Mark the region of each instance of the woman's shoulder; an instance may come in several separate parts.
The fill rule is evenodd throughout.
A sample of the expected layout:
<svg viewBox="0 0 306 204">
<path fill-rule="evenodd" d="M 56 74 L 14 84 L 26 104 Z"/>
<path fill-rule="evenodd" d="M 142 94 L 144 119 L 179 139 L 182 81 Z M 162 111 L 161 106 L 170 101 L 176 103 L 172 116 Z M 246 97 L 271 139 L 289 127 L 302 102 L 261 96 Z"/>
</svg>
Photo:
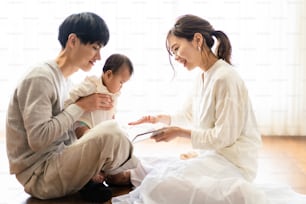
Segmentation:
<svg viewBox="0 0 306 204">
<path fill-rule="evenodd" d="M 211 74 L 215 79 L 224 79 L 229 78 L 233 75 L 235 75 L 237 74 L 233 66 L 222 60 L 218 60 L 214 65 Z"/>
<path fill-rule="evenodd" d="M 219 61 L 219 63 L 212 77 L 214 82 L 217 84 L 222 84 L 226 86 L 230 86 L 235 84 L 239 86 L 242 85 L 244 86 L 244 84 L 243 80 L 235 68 L 235 67 L 222 60 L 223 61 Z"/>
</svg>

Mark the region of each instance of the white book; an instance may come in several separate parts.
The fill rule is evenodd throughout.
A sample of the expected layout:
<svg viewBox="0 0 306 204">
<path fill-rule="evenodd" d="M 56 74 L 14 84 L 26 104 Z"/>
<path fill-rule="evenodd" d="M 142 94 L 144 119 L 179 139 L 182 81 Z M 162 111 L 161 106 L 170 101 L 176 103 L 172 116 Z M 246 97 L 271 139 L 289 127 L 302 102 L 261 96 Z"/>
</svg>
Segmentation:
<svg viewBox="0 0 306 204">
<path fill-rule="evenodd" d="M 156 134 L 158 134 L 164 126 L 164 124 L 160 123 L 155 124 L 147 123 L 142 123 L 144 124 L 123 126 L 123 129 L 127 132 L 128 136 L 128 137 L 132 143 L 134 143 L 142 141 L 150 138 Z"/>
</svg>

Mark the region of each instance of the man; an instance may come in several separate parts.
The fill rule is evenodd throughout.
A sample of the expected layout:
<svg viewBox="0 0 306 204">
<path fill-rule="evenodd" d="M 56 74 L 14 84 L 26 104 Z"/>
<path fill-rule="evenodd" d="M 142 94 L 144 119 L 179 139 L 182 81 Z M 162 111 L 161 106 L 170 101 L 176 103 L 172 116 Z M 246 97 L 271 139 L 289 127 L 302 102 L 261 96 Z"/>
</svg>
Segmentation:
<svg viewBox="0 0 306 204">
<path fill-rule="evenodd" d="M 103 19 L 94 13 L 86 12 L 68 16 L 59 27 L 58 39 L 62 47 L 61 51 L 55 59 L 37 65 L 24 77 L 15 90 L 9 105 L 7 114 L 6 133 L 7 151 L 10 167 L 10 173 L 15 175 L 19 182 L 23 185 L 26 192 L 35 197 L 42 199 L 56 198 L 80 191 L 83 198 L 89 201 L 103 202 L 109 200 L 112 195 L 111 191 L 101 183 L 92 183 L 91 178 L 101 171 L 108 175 L 118 175 L 125 170 L 135 168 L 138 162 L 132 153 L 133 147 L 115 121 L 104 122 L 84 134 L 78 141 L 73 130 L 73 125 L 83 113 L 96 110 L 107 110 L 113 107 L 110 95 L 100 94 L 93 94 L 82 98 L 64 109 L 64 101 L 67 97 L 70 86 L 69 77 L 78 70 L 89 71 L 97 60 L 101 60 L 100 49 L 106 45 L 109 39 L 109 30 Z"/>
</svg>

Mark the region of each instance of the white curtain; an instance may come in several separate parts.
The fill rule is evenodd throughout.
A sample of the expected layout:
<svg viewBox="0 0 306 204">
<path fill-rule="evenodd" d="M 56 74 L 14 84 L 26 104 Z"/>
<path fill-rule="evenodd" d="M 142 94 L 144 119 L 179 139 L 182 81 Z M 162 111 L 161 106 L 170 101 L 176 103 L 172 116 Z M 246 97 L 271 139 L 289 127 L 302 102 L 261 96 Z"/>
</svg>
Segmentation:
<svg viewBox="0 0 306 204">
<path fill-rule="evenodd" d="M 87 75 L 100 75 L 103 62 L 111 53 L 118 52 L 128 55 L 134 63 L 135 73 L 131 79 L 125 86 L 120 97 L 117 118 L 125 122 L 135 119 L 144 114 L 156 114 L 162 112 L 173 112 L 183 102 L 185 94 L 188 92 L 195 73 L 187 72 L 181 65 L 176 65 L 176 74 L 174 80 L 165 46 L 165 37 L 167 32 L 173 24 L 177 16 L 188 13 L 196 14 L 210 21 L 214 27 L 227 33 L 232 42 L 233 50 L 232 62 L 245 81 L 248 87 L 261 132 L 265 135 L 306 135 L 306 128 L 304 124 L 306 117 L 305 71 L 306 67 L 306 37 L 305 24 L 306 2 L 302 0 L 281 0 L 277 1 L 269 0 L 258 1 L 244 0 L 231 1 L 223 0 L 192 0 L 188 1 L 178 0 L 67 0 L 41 1 L 36 0 L 18 1 L 2 0 L 0 4 L 0 56 L 2 64 L 0 79 L 0 87 L 2 95 L 0 102 L 0 132 L 4 131 L 6 110 L 10 95 L 19 79 L 27 70 L 29 66 L 39 61 L 55 57 L 60 49 L 57 39 L 58 27 L 62 20 L 70 14 L 82 11 L 92 11 L 102 16 L 110 27 L 111 37 L 109 43 L 101 52 L 102 60 L 88 73 L 78 73 L 72 78 L 76 83 Z"/>
</svg>

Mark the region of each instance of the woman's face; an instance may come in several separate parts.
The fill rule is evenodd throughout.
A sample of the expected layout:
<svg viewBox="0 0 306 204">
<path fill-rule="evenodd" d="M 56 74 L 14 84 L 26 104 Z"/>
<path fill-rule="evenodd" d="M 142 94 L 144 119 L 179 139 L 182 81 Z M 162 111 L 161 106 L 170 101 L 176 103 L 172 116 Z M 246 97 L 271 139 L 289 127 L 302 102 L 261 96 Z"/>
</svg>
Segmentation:
<svg viewBox="0 0 306 204">
<path fill-rule="evenodd" d="M 184 38 L 179 38 L 173 35 L 169 35 L 168 38 L 168 43 L 171 53 L 175 56 L 175 60 L 182 64 L 185 67 L 189 70 L 191 70 L 198 66 L 200 62 L 201 58 L 201 54 L 197 47 L 197 44 L 193 41 L 195 40 L 189 41 Z"/>
</svg>

